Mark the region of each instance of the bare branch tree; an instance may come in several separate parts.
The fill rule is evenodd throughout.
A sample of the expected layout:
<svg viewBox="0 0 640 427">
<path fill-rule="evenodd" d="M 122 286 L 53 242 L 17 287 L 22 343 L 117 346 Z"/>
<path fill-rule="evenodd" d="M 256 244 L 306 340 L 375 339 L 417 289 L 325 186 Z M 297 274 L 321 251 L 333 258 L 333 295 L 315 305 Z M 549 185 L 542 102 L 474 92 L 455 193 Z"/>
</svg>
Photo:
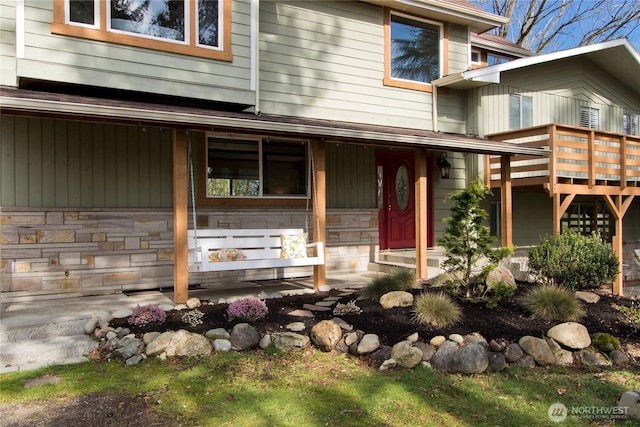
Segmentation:
<svg viewBox="0 0 640 427">
<path fill-rule="evenodd" d="M 526 48 L 538 53 L 587 45 L 623 37 L 629 37 L 640 32 L 640 9 L 638 0 L 470 0 L 475 4 L 496 14 L 509 18 L 509 22 L 499 29 L 498 34 Z"/>
</svg>

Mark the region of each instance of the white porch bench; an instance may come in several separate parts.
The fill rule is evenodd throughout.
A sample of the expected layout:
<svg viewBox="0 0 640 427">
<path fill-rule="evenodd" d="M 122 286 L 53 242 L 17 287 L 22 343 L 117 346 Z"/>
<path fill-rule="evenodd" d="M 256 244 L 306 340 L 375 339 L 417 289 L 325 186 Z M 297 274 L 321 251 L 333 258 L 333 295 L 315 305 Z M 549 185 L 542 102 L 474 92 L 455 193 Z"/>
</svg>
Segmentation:
<svg viewBox="0 0 640 427">
<path fill-rule="evenodd" d="M 198 231 L 188 230 L 188 242 L 190 267 L 195 267 L 195 271 L 201 272 L 292 267 L 324 265 L 324 250 L 322 242 L 308 243 L 302 250 L 302 257 L 282 257 L 282 236 L 300 236 L 305 232 L 301 229 L 203 229 Z"/>
</svg>

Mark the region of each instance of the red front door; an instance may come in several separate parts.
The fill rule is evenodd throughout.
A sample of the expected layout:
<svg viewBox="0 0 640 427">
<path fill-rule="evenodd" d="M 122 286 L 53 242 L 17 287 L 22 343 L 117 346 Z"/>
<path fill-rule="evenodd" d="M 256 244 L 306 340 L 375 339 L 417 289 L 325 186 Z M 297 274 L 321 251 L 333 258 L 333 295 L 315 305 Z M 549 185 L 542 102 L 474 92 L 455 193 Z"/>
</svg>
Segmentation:
<svg viewBox="0 0 640 427">
<path fill-rule="evenodd" d="M 415 248 L 415 188 L 414 173 L 415 157 L 413 152 L 379 151 L 377 155 L 379 217 L 380 235 L 380 249 L 394 249 Z"/>
</svg>

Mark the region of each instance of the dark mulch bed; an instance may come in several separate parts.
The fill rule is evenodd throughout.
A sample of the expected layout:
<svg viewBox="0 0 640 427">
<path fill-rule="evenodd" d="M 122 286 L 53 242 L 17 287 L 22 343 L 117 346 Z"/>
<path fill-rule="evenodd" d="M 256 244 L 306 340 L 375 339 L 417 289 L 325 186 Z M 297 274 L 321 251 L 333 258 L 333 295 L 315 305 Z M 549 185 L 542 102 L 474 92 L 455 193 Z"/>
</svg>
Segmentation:
<svg viewBox="0 0 640 427">
<path fill-rule="evenodd" d="M 526 335 L 541 337 L 546 331 L 559 322 L 549 322 L 531 319 L 518 302 L 526 291 L 532 285 L 521 283 L 515 295 L 495 309 L 488 309 L 482 304 L 458 301 L 463 311 L 462 322 L 452 327 L 438 329 L 425 325 L 421 325 L 413 321 L 411 307 L 385 310 L 376 302 L 368 300 L 358 300 L 357 304 L 363 311 L 358 315 L 341 316 L 345 321 L 363 332 L 377 334 L 382 344 L 391 345 L 418 331 L 421 339 L 427 340 L 436 335 L 479 333 L 488 340 L 502 338 L 512 341 L 516 341 Z M 270 332 L 286 331 L 285 326 L 294 321 L 304 322 L 307 327 L 306 332 L 317 322 L 334 317 L 332 310 L 324 312 L 316 312 L 314 318 L 288 316 L 291 311 L 301 309 L 304 304 L 312 304 L 329 296 L 337 296 L 341 293 L 335 289 L 329 292 L 323 292 L 265 300 L 269 311 L 267 318 L 250 323 L 263 333 Z M 583 304 L 587 315 L 579 322 L 587 327 L 590 333 L 607 332 L 619 338 L 624 343 L 640 343 L 640 337 L 627 325 L 621 321 L 619 312 L 612 305 L 630 305 L 633 300 L 600 292 L 601 298 L 597 304 Z M 124 319 L 113 321 L 112 326 L 124 326 L 139 334 L 150 331 L 157 331 L 185 329 L 194 332 L 203 333 L 214 328 L 223 328 L 230 330 L 240 320 L 229 321 L 227 314 L 227 304 L 204 304 L 198 309 L 204 313 L 203 324 L 193 328 L 187 325 L 180 319 L 187 310 L 167 312 L 167 321 L 161 326 L 144 328 L 132 327 Z M 342 297 L 339 302 L 346 303 L 357 298 L 357 295 Z M 430 292 L 434 290 L 426 288 L 411 291 L 415 294 L 425 291 Z"/>
</svg>

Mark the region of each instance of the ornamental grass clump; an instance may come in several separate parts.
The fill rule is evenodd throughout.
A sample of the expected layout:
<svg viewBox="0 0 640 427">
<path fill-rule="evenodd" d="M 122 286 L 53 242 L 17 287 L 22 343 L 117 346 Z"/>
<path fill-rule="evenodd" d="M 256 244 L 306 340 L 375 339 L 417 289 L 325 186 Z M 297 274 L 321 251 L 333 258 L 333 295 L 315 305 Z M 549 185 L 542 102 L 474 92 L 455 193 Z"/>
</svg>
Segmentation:
<svg viewBox="0 0 640 427">
<path fill-rule="evenodd" d="M 130 325 L 141 327 L 161 324 L 165 322 L 166 318 L 166 312 L 161 308 L 152 304 L 144 305 L 143 306 L 137 305 L 132 314 L 127 320 Z"/>
<path fill-rule="evenodd" d="M 559 321 L 563 322 L 579 320 L 584 314 L 584 310 L 581 304 L 575 297 L 573 292 L 565 288 L 548 285 L 540 285 L 527 292 L 523 298 L 523 306 L 530 312 L 533 319 L 539 319 L 549 321 Z"/>
<path fill-rule="evenodd" d="M 415 271 L 406 269 L 398 269 L 379 277 L 374 278 L 367 286 L 362 289 L 362 297 L 376 301 L 386 293 L 394 291 L 404 291 L 417 287 L 416 280 Z"/>
<path fill-rule="evenodd" d="M 239 320 L 254 321 L 259 320 L 267 316 L 268 312 L 268 307 L 264 301 L 256 297 L 246 297 L 229 304 L 227 311 L 230 320 Z"/>
<path fill-rule="evenodd" d="M 443 328 L 454 325 L 460 321 L 462 314 L 460 307 L 447 295 L 443 293 L 423 293 L 415 299 L 413 310 L 413 316 L 414 320 L 421 324 L 429 324 L 437 328 Z"/>
</svg>

